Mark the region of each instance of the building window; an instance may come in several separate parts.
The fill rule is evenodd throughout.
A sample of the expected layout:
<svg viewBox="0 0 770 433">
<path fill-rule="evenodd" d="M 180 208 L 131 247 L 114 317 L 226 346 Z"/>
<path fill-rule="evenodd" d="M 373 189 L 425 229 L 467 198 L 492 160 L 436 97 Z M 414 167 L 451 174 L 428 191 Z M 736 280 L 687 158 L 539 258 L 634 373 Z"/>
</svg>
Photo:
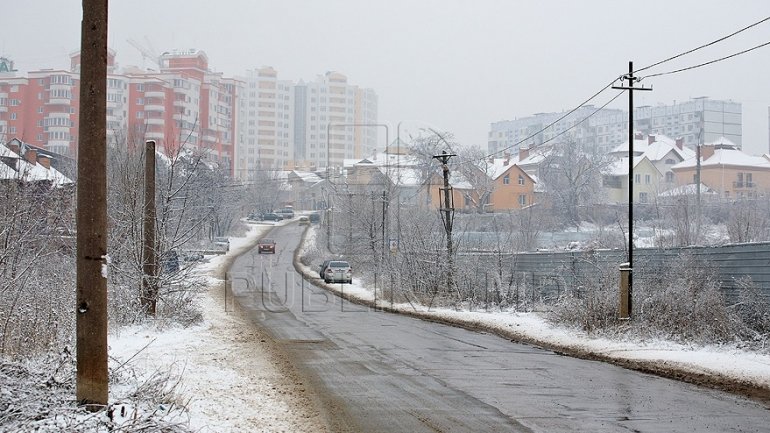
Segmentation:
<svg viewBox="0 0 770 433">
<path fill-rule="evenodd" d="M 651 176 L 649 174 L 645 174 L 645 184 L 650 184 L 651 182 Z"/>
<path fill-rule="evenodd" d="M 137 120 L 138 119 L 144 118 L 144 112 L 140 111 L 137 111 L 136 116 Z"/>
<path fill-rule="evenodd" d="M 648 201 L 648 194 L 645 192 L 640 192 L 639 195 L 639 199 L 640 203 L 647 203 Z"/>
<path fill-rule="evenodd" d="M 518 178 L 518 185 L 522 186 L 525 185 L 525 181 L 523 177 L 524 176 L 519 175 Z"/>
<path fill-rule="evenodd" d="M 525 194 L 521 194 L 518 198 L 518 202 L 521 207 L 526 206 L 527 202 L 527 197 Z"/>
<path fill-rule="evenodd" d="M 674 174 L 671 172 L 667 172 L 665 175 L 665 179 L 666 183 L 673 183 L 674 179 Z"/>
<path fill-rule="evenodd" d="M 634 183 L 636 184 L 640 184 L 641 182 L 641 175 L 639 174 L 635 174 L 634 177 Z"/>
<path fill-rule="evenodd" d="M 505 175 L 503 179 L 503 184 L 506 185 L 510 184 L 510 179 L 509 175 Z"/>
</svg>

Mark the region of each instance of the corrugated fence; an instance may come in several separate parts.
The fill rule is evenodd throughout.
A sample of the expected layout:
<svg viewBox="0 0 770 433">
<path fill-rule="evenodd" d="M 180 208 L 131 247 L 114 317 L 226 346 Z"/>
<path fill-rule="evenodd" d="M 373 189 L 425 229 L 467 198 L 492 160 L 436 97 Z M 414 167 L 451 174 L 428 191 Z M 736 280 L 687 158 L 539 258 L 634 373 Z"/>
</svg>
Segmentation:
<svg viewBox="0 0 770 433">
<path fill-rule="evenodd" d="M 749 278 L 762 292 L 766 296 L 770 297 L 770 242 L 764 243 L 738 244 L 713 247 L 651 248 L 634 249 L 634 280 L 644 279 L 653 280 L 660 277 L 661 270 L 678 262 L 685 262 L 685 257 L 689 256 L 693 259 L 687 261 L 687 265 L 708 272 L 714 272 L 726 296 L 729 300 L 739 285 L 738 280 Z M 627 260 L 623 250 L 590 250 L 588 251 L 550 251 L 510 254 L 504 255 L 505 268 L 525 283 L 545 291 L 573 289 L 580 280 L 594 276 L 601 270 L 616 269 Z"/>
</svg>

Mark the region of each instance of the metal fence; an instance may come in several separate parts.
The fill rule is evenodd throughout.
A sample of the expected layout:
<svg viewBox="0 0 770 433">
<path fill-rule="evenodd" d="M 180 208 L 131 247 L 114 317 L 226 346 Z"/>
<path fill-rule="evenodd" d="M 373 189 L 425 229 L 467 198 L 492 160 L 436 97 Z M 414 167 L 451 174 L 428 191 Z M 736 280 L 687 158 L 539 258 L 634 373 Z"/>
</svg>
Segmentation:
<svg viewBox="0 0 770 433">
<path fill-rule="evenodd" d="M 749 279 L 766 297 L 770 298 L 770 242 L 763 243 L 739 244 L 709 247 L 655 248 L 639 248 L 634 250 L 634 281 L 644 281 L 653 282 L 661 276 L 661 270 L 685 261 L 686 255 L 692 259 L 687 261 L 687 265 L 704 272 L 713 272 L 728 300 L 733 299 L 740 285 L 738 280 Z M 618 270 L 620 265 L 626 261 L 626 253 L 622 250 L 589 250 L 587 251 L 550 251 L 510 254 L 471 254 L 489 269 L 502 266 L 510 276 L 536 290 L 544 296 L 556 295 L 566 289 L 574 290 L 583 282 L 597 277 L 598 274 L 609 269 Z"/>
</svg>

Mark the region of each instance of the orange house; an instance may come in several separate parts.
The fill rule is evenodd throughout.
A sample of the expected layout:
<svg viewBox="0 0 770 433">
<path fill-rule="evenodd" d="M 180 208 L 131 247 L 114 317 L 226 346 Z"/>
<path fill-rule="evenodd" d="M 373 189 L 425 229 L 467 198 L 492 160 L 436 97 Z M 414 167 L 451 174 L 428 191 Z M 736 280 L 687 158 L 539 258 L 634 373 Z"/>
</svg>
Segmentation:
<svg viewBox="0 0 770 433">
<path fill-rule="evenodd" d="M 755 198 L 767 195 L 770 191 L 770 161 L 764 157 L 748 155 L 737 149 L 730 143 L 715 143 L 702 146 L 701 154 L 700 175 L 701 183 L 716 191 L 720 197 L 728 199 Z M 688 160 L 676 165 L 671 168 L 679 185 L 695 183 L 698 169 L 696 160 Z"/>
<path fill-rule="evenodd" d="M 494 187 L 491 196 L 490 205 L 491 211 L 503 211 L 523 208 L 534 204 L 536 180 L 517 165 L 515 164 L 507 165 L 503 164 L 499 174 L 493 178 L 494 182 Z M 500 162 L 504 163 L 505 159 Z"/>
<path fill-rule="evenodd" d="M 449 181 L 452 191 L 453 207 L 457 210 L 478 211 L 482 209 L 487 212 L 498 212 L 524 208 L 534 203 L 536 180 L 516 164 L 511 163 L 510 158 L 491 160 L 482 167 L 479 167 L 479 177 L 472 183 L 454 171 Z M 431 205 L 437 209 L 444 205 L 443 181 L 439 176 L 430 185 Z"/>
</svg>

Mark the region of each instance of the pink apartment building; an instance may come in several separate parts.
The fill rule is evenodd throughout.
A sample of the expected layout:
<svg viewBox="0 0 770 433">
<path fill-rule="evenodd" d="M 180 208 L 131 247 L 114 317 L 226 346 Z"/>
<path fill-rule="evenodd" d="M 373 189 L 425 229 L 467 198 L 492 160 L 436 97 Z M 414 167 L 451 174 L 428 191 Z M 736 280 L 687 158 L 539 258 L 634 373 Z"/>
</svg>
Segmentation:
<svg viewBox="0 0 770 433">
<path fill-rule="evenodd" d="M 209 160 L 216 161 L 232 171 L 237 95 L 237 82 L 209 70 L 206 54 L 198 50 L 166 52 L 159 59 L 160 71 L 144 71 L 133 68 L 121 71 L 116 68 L 114 52 L 110 51 L 108 59 L 107 106 L 107 140 L 112 144 L 140 144 L 147 140 L 156 140 L 160 149 L 169 154 L 183 148 L 204 153 Z M 71 70 L 56 70 L 48 69 L 30 72 L 27 77 L 17 77 L 11 62 L 7 59 L 0 60 L 0 141 L 6 142 L 14 138 L 60 154 L 75 156 L 78 148 L 79 84 L 80 55 L 74 52 L 71 57 Z"/>
</svg>

